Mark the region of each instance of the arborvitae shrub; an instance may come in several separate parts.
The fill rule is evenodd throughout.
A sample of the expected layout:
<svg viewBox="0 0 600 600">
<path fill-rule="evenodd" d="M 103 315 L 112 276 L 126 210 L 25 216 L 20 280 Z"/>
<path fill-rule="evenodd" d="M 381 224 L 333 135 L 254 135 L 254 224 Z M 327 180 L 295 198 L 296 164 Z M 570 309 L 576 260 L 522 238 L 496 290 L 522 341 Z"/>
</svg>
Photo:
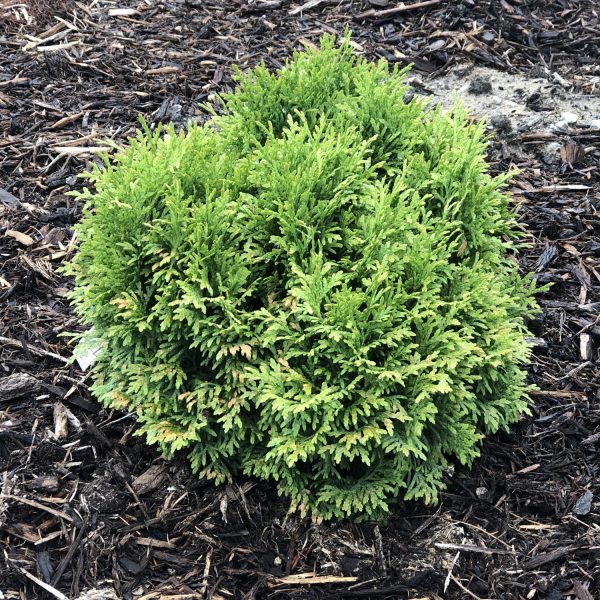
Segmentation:
<svg viewBox="0 0 600 600">
<path fill-rule="evenodd" d="M 507 178 L 487 174 L 484 125 L 471 122 L 460 106 L 447 113 L 416 98 L 406 103 L 405 72 L 354 57 L 347 39 L 336 49 L 333 38 L 325 37 L 320 50 L 299 53 L 275 75 L 261 67 L 237 78 L 237 90 L 223 96 L 220 109 L 206 125 L 178 133 L 171 127 L 141 132 L 127 148 L 88 175 L 94 189 L 83 192 L 85 215 L 77 230 L 81 246 L 70 268 L 77 283 L 72 296 L 81 317 L 103 348 L 94 369 L 93 393 L 108 406 L 136 411 L 141 433 L 168 455 L 184 449 L 198 475 L 220 483 L 243 474 L 277 482 L 278 490 L 303 512 L 327 518 L 381 516 L 395 498 L 436 500 L 449 459 L 470 465 L 484 436 L 512 423 L 526 408 L 523 364 L 528 355 L 523 318 L 533 309 L 531 280 L 521 277 L 510 253 L 519 231 L 502 187 Z"/>
</svg>

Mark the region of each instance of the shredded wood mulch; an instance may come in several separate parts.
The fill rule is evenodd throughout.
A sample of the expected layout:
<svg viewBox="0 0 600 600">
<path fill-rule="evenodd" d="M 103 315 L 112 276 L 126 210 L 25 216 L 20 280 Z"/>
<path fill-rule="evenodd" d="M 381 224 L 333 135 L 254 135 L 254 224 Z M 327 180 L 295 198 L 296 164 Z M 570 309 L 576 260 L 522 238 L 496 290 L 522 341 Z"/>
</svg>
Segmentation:
<svg viewBox="0 0 600 600">
<path fill-rule="evenodd" d="M 403 4 L 389 0 L 310 0 L 305 3 L 276 0 L 103 1 L 4 0 L 0 2 L 0 420 L 0 598 L 203 598 L 216 600 L 266 598 L 466 598 L 591 600 L 600 596 L 600 368 L 600 125 L 497 133 L 490 147 L 491 170 L 521 169 L 511 188 L 532 245 L 518 256 L 522 268 L 553 287 L 540 295 L 541 314 L 530 323 L 535 346 L 530 372 L 535 406 L 519 425 L 488 440 L 475 468 L 447 473 L 447 488 L 438 507 L 399 503 L 387 524 L 317 524 L 290 516 L 270 485 L 248 481 L 218 489 L 191 476 L 184 459 L 165 462 L 137 436 L 134 416 L 105 410 L 87 392 L 88 374 L 67 362 L 73 350 L 67 335 L 80 327 L 65 298 L 71 283 L 56 271 L 74 250 L 73 228 L 82 207 L 66 193 L 83 185 L 76 177 L 102 149 L 127 141 L 141 113 L 149 123 L 172 122 L 179 126 L 204 117 L 199 105 L 231 85 L 232 65 L 280 67 L 293 49 L 316 43 L 322 34 L 352 28 L 356 52 L 402 65 L 412 63 L 430 88 L 453 65 L 464 62 L 539 77 L 565 91 L 588 95 L 600 120 L 600 15 L 595 0 L 429 0 Z"/>
</svg>

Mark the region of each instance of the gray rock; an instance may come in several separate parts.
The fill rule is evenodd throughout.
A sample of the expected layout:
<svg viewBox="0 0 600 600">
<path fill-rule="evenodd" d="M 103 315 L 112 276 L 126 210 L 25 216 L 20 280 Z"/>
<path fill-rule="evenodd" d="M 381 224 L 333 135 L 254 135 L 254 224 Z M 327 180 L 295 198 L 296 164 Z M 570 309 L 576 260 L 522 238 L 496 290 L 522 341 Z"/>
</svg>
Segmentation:
<svg viewBox="0 0 600 600">
<path fill-rule="evenodd" d="M 578 120 L 578 116 L 574 113 L 570 112 L 565 112 L 560 115 L 560 120 L 556 122 L 549 127 L 550 131 L 555 132 L 561 132 L 568 131 L 572 126 L 576 124 Z"/>
<path fill-rule="evenodd" d="M 558 162 L 560 158 L 560 154 L 561 144 L 553 141 L 546 144 L 543 149 L 542 159 L 545 164 L 550 165 L 554 164 Z"/>
<path fill-rule="evenodd" d="M 590 491 L 586 491 L 577 501 L 573 509 L 573 514 L 580 516 L 587 515 L 591 510 L 593 497 L 593 493 Z"/>
<path fill-rule="evenodd" d="M 490 496 L 490 491 L 485 487 L 478 487 L 475 492 L 477 497 L 481 500 L 488 500 Z"/>
<path fill-rule="evenodd" d="M 496 35 L 494 32 L 490 31 L 484 31 L 481 36 L 482 41 L 487 44 L 490 44 L 496 40 Z"/>
<path fill-rule="evenodd" d="M 578 117 L 575 113 L 569 112 L 564 112 L 563 114 L 562 112 L 560 119 L 564 122 L 570 125 L 573 124 L 577 123 L 578 119 Z"/>
</svg>

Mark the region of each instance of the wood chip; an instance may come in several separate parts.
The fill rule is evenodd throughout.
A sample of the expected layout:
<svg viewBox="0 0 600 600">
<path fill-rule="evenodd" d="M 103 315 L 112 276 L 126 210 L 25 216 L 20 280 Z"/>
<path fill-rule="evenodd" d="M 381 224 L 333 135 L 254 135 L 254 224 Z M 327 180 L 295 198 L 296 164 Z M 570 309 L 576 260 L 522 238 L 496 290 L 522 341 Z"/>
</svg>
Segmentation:
<svg viewBox="0 0 600 600">
<path fill-rule="evenodd" d="M 48 493 L 49 492 L 54 493 L 58 491 L 59 487 L 59 478 L 55 475 L 45 475 L 37 477 L 31 481 L 26 484 L 27 488 L 39 491 Z"/>
<path fill-rule="evenodd" d="M 176 73 L 180 71 L 180 68 L 175 66 L 166 66 L 162 67 L 149 69 L 145 71 L 145 75 L 154 75 L 165 74 Z"/>
<path fill-rule="evenodd" d="M 350 576 L 341 576 L 317 575 L 314 573 L 302 573 L 289 575 L 276 579 L 276 584 L 297 585 L 318 585 L 329 584 L 352 583 L 358 581 L 358 577 Z"/>
<path fill-rule="evenodd" d="M 564 184 L 560 185 L 552 185 L 544 186 L 536 188 L 532 188 L 528 193 L 542 193 L 565 192 L 569 192 L 586 191 L 591 189 L 590 186 L 585 185 L 581 184 Z"/>
<path fill-rule="evenodd" d="M 69 364 L 69 360 L 55 353 L 48 351 L 44 349 L 33 346 L 29 343 L 20 342 L 16 340 L 2 336 L 0 336 L 0 343 L 12 346 L 17 348 L 26 349 L 26 351 L 39 356 L 46 356 L 52 358 L 65 364 Z"/>
<path fill-rule="evenodd" d="M 109 146 L 56 146 L 51 149 L 58 153 L 70 155 L 91 154 L 110 152 L 113 148 Z"/>
<path fill-rule="evenodd" d="M 441 0 L 426 0 L 421 2 L 417 2 L 412 4 L 402 4 L 397 7 L 388 9 L 380 10 L 371 9 L 359 14 L 355 17 L 357 20 L 370 19 L 376 19 L 381 20 L 391 18 L 402 13 L 404 13 L 420 9 L 430 8 L 441 3 Z"/>
<path fill-rule="evenodd" d="M 586 400 L 588 395 L 584 392 L 568 390 L 567 391 L 557 390 L 533 390 L 528 393 L 532 396 L 546 396 L 558 398 L 565 398 L 579 400 Z"/>
<path fill-rule="evenodd" d="M 54 435 L 56 439 L 60 441 L 66 439 L 68 435 L 68 420 L 66 408 L 62 402 L 56 402 L 54 406 Z"/>
<path fill-rule="evenodd" d="M 582 360 L 587 361 L 591 359 L 592 355 L 592 339 L 590 334 L 586 333 L 582 333 L 579 337 L 580 345 L 579 343 L 580 349 L 580 355 Z"/>
<path fill-rule="evenodd" d="M 37 46 L 36 50 L 39 52 L 59 52 L 72 47 L 79 46 L 83 44 L 81 40 L 76 40 L 60 44 L 45 46 Z"/>
<path fill-rule="evenodd" d="M 34 244 L 34 240 L 28 235 L 18 231 L 9 229 L 5 233 L 5 237 L 10 237 L 14 239 L 19 243 L 24 246 L 28 247 Z"/>
<path fill-rule="evenodd" d="M 65 513 L 46 506 L 40 503 L 30 499 L 19 496 L 8 494 L 9 495 L 0 494 L 0 500 L 6 499 L 16 501 L 44 511 L 55 516 L 70 522 L 74 522 L 76 520 L 69 515 Z"/>
<path fill-rule="evenodd" d="M 109 16 L 114 17 L 134 16 L 139 15 L 139 11 L 135 9 L 131 8 L 112 8 L 114 9 L 109 9 L 108 14 Z"/>
<path fill-rule="evenodd" d="M 50 127 L 52 129 L 57 129 L 72 123 L 76 121 L 84 115 L 84 112 L 79 112 L 74 114 L 66 116 L 52 124 Z"/>
<path fill-rule="evenodd" d="M 438 549 L 485 554 L 491 554 L 514 555 L 513 551 L 502 549 L 497 549 L 480 546 L 469 544 L 434 543 L 434 546 Z"/>
<path fill-rule="evenodd" d="M 61 592 L 49 584 L 46 583 L 30 573 L 26 569 L 16 566 L 20 573 L 29 579 L 34 583 L 59 600 L 69 600 L 69 598 Z"/>
<path fill-rule="evenodd" d="M 514 473 L 516 474 L 526 474 L 532 472 L 536 470 L 540 467 L 540 463 L 536 463 L 536 464 L 531 465 L 519 470 Z"/>
<path fill-rule="evenodd" d="M 132 541 L 139 545 L 152 547 L 157 548 L 173 549 L 177 548 L 176 542 L 178 538 L 174 538 L 174 539 L 170 541 L 160 540 L 152 538 L 142 537 L 132 538 Z"/>
<path fill-rule="evenodd" d="M 1 527 L 2 531 L 8 534 L 24 540 L 31 543 L 36 543 L 40 538 L 38 531 L 33 527 L 26 523 L 13 523 Z"/>
<path fill-rule="evenodd" d="M 552 562 L 572 553 L 574 549 L 571 547 L 562 547 L 546 553 L 541 553 L 527 562 L 523 567 L 526 570 L 531 570 L 536 569 L 548 563 Z"/>
<path fill-rule="evenodd" d="M 583 584 L 579 581 L 575 581 L 573 584 L 573 590 L 578 600 L 594 600 L 594 596 L 590 593 L 589 588 L 590 582 Z"/>
<path fill-rule="evenodd" d="M 131 485 L 133 490 L 139 495 L 142 495 L 158 488 L 167 476 L 167 466 L 163 464 L 157 464 L 152 466 L 134 480 Z"/>
<path fill-rule="evenodd" d="M 6 190 L 1 188 L 0 189 L 0 202 L 1 202 L 8 205 L 15 205 L 19 203 L 18 199 L 12 194 Z"/>
<path fill-rule="evenodd" d="M 0 401 L 6 401 L 27 395 L 34 395 L 40 392 L 43 388 L 41 382 L 31 375 L 24 373 L 15 373 L 0 379 Z"/>
<path fill-rule="evenodd" d="M 560 156 L 563 164 L 567 164 L 571 166 L 575 166 L 583 162 L 585 158 L 585 151 L 583 146 L 577 142 L 571 141 L 562 145 L 560 149 Z"/>
<path fill-rule="evenodd" d="M 312 8 L 316 7 L 325 0 L 310 0 L 300 6 L 293 8 L 289 11 L 289 16 L 293 16 L 297 14 L 302 13 Z"/>
</svg>

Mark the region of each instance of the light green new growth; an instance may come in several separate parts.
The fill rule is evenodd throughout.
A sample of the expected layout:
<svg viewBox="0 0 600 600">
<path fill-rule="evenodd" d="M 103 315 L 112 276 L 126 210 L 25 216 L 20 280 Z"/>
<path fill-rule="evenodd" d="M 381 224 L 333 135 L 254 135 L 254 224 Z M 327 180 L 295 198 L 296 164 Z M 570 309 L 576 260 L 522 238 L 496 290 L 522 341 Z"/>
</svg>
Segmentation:
<svg viewBox="0 0 600 600">
<path fill-rule="evenodd" d="M 333 37 L 323 38 L 320 51 L 298 52 L 282 70 L 271 75 L 263 66 L 237 78 L 238 88 L 222 98 L 221 112 L 205 125 L 177 134 L 172 127 L 141 132 L 129 147 L 88 175 L 94 189 L 80 194 L 87 204 L 78 232 L 82 245 L 69 268 L 77 283 L 71 299 L 104 348 L 94 370 L 93 393 L 107 406 L 136 411 L 141 432 L 169 456 L 180 449 L 188 453 L 195 472 L 220 484 L 242 474 L 275 481 L 279 492 L 291 499 L 292 508 L 321 517 L 382 517 L 397 498 L 436 501 L 449 460 L 471 465 L 483 437 L 515 421 L 527 408 L 523 366 L 528 357 L 523 318 L 533 310 L 533 288 L 508 255 L 518 231 L 506 195 L 500 191 L 508 177 L 489 177 L 485 161 L 486 140 L 483 123 L 473 124 L 459 106 L 448 114 L 416 98 L 405 104 L 405 72 L 354 57 L 347 37 L 337 49 Z"/>
</svg>

